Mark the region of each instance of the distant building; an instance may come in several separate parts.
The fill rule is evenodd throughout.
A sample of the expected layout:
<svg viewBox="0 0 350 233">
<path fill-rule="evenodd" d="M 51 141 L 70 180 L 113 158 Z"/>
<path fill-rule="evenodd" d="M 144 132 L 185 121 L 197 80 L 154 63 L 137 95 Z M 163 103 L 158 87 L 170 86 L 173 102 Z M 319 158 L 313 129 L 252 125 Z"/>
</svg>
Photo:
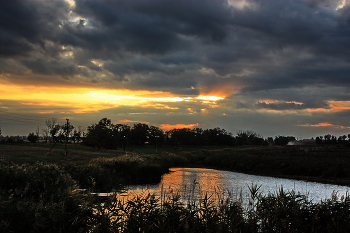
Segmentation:
<svg viewBox="0 0 350 233">
<path fill-rule="evenodd" d="M 289 146 L 295 146 L 310 145 L 315 145 L 316 143 L 315 139 L 311 138 L 313 139 L 305 139 L 293 141 L 288 142 L 287 146 L 288 145 Z"/>
</svg>

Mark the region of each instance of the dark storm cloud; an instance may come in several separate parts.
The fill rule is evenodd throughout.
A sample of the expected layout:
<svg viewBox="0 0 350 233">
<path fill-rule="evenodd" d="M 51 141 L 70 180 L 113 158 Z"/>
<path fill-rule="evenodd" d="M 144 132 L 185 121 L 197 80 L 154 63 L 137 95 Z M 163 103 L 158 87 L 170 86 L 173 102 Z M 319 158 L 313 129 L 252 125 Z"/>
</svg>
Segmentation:
<svg viewBox="0 0 350 233">
<path fill-rule="evenodd" d="M 256 104 L 258 108 L 263 108 L 275 110 L 297 110 L 304 109 L 306 108 L 302 105 L 304 104 L 292 103 L 270 103 L 260 102 Z"/>
<path fill-rule="evenodd" d="M 84 83 L 88 79 L 99 84 L 103 75 L 104 86 L 123 80 L 116 88 L 126 87 L 132 89 L 166 90 L 176 93 L 188 93 L 189 88 L 201 86 L 208 88 L 221 84 L 226 86 L 230 83 L 242 93 L 256 94 L 260 91 L 267 90 L 331 86 L 348 86 L 350 39 L 350 8 L 347 4 L 340 8 L 342 1 L 332 1 L 296 0 L 292 1 L 262 0 L 247 0 L 245 6 L 238 6 L 236 1 L 214 0 L 147 0 L 126 0 L 106 1 L 77 0 L 73 6 L 67 1 L 18 1 L 0 1 L 1 22 L 0 73 L 11 74 L 8 63 L 20 68 L 16 72 L 39 74 L 56 79 L 57 75 Z M 322 99 L 327 99 L 327 93 Z"/>
<path fill-rule="evenodd" d="M 35 1 L 37 0 L 29 1 L 15 0 L 13 1 L 0 1 L 0 36 L 1 43 L 0 50 L 0 56 L 5 56 L 9 57 L 17 55 L 26 55 L 34 49 L 34 45 L 43 45 L 45 40 L 50 39 L 57 26 L 63 21 L 68 20 L 66 18 L 69 6 L 67 2 L 63 1 Z"/>
<path fill-rule="evenodd" d="M 107 30 L 109 37 L 117 41 L 131 51 L 151 53 L 163 53 L 175 48 L 179 45 L 183 46 L 183 39 L 179 38 L 179 35 L 186 36 L 204 37 L 216 41 L 222 41 L 228 33 L 227 27 L 231 18 L 230 11 L 225 1 L 221 0 L 198 0 L 188 1 L 182 0 L 176 1 L 168 0 L 162 1 L 158 0 L 146 1 L 139 0 L 123 1 L 76 1 L 75 13 L 92 20 L 92 25 L 99 25 L 103 30 Z"/>
</svg>

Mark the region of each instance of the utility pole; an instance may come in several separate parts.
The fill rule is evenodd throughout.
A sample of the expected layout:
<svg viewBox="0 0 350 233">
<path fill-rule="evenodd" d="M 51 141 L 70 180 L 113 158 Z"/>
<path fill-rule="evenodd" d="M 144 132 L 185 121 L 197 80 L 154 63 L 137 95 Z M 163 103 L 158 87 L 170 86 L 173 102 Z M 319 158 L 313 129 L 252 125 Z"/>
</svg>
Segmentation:
<svg viewBox="0 0 350 233">
<path fill-rule="evenodd" d="M 65 156 L 69 155 L 68 154 L 67 147 L 69 132 L 69 119 L 66 119 L 67 123 L 66 121 L 66 133 L 65 148 Z"/>
<path fill-rule="evenodd" d="M 39 131 L 40 133 L 39 129 L 39 125 L 38 124 L 36 134 L 37 138 L 37 142 L 39 142 Z"/>
</svg>

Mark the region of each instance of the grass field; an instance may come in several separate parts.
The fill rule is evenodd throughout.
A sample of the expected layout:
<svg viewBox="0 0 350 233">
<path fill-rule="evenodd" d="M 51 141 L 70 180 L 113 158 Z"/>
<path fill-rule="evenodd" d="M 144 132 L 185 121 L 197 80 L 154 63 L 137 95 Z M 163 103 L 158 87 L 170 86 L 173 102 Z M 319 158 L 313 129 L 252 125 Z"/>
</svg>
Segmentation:
<svg viewBox="0 0 350 233">
<path fill-rule="evenodd" d="M 56 144 L 47 157 L 48 152 L 53 145 L 49 143 L 24 143 L 22 144 L 0 144 L 0 158 L 17 163 L 34 163 L 38 161 L 53 163 L 58 163 L 62 164 L 71 162 L 78 163 L 86 163 L 95 158 L 104 157 L 110 158 L 127 154 L 131 155 L 136 154 L 161 154 L 165 152 L 177 154 L 186 151 L 195 151 L 203 149 L 210 150 L 216 150 L 223 149 L 223 147 L 184 147 L 180 148 L 170 147 L 130 147 L 124 152 L 121 147 L 120 150 L 98 150 L 78 144 L 68 144 L 67 146 L 68 156 L 65 156 L 65 144 Z"/>
<path fill-rule="evenodd" d="M 26 163 L 33 164 L 38 161 L 48 163 L 53 163 L 65 166 L 74 166 L 90 164 L 95 160 L 99 158 L 120 158 L 124 156 L 133 157 L 146 157 L 154 163 L 161 163 L 164 167 L 179 166 L 201 166 L 247 173 L 261 175 L 300 179 L 328 183 L 332 183 L 346 185 L 350 185 L 350 147 L 320 146 L 296 147 L 278 147 L 274 146 L 262 147 L 232 147 L 228 148 L 220 147 L 184 147 L 180 148 L 170 147 L 129 147 L 126 152 L 122 150 L 99 150 L 77 144 L 67 144 L 68 156 L 65 155 L 65 144 L 56 144 L 48 156 L 47 154 L 53 144 L 39 143 L 34 144 L 28 143 L 23 144 L 0 144 L 0 159 L 8 162 L 17 164 Z M 169 155 L 177 155 L 176 159 Z"/>
</svg>

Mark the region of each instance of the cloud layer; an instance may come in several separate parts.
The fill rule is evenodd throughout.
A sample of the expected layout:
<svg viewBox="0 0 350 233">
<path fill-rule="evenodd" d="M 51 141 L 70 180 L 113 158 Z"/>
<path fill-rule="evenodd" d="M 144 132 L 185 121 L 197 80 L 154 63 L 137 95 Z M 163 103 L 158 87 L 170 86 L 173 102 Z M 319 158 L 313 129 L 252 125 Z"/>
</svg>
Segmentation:
<svg viewBox="0 0 350 233">
<path fill-rule="evenodd" d="M 5 84 L 46 86 L 98 88 L 113 90 L 160 91 L 173 95 L 193 97 L 200 95 L 223 96 L 225 100 L 216 102 L 217 106 L 209 106 L 202 102 L 179 103 L 177 114 L 188 118 L 187 122 L 162 122 L 154 116 L 153 121 L 158 124 L 197 124 L 209 126 L 218 125 L 232 130 L 248 128 L 271 134 L 299 133 L 306 136 L 306 131 L 324 133 L 310 130 L 327 121 L 326 130 L 338 133 L 350 126 L 349 120 L 344 117 L 349 112 L 350 60 L 350 3 L 345 0 L 294 0 L 290 1 L 268 0 L 121 0 L 90 0 L 62 1 L 17 0 L 13 1 L 0 1 L 0 81 Z M 189 113 L 202 113 L 200 120 L 195 121 Z M 163 109 L 163 114 L 171 115 L 167 110 Z M 121 109 L 113 108 L 115 115 Z M 273 131 L 267 125 L 277 126 Z M 291 123 L 279 125 L 279 121 Z M 258 120 L 248 122 L 251 117 Z"/>
</svg>

